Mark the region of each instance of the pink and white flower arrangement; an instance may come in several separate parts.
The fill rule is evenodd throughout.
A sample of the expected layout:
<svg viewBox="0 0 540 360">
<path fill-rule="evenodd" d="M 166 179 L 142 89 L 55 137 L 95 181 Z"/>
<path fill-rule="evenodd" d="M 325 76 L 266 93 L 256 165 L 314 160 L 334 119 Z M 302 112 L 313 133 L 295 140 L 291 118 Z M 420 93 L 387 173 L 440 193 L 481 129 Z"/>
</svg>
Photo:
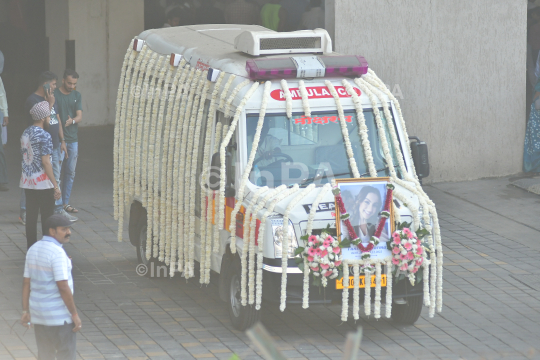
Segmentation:
<svg viewBox="0 0 540 360">
<path fill-rule="evenodd" d="M 404 228 L 400 230 L 396 230 L 392 235 L 392 238 L 390 242 L 392 254 L 392 259 L 393 269 L 396 277 L 402 274 L 407 276 L 414 287 L 415 275 L 423 264 L 426 255 L 426 251 L 423 245 L 415 233 L 408 228 Z"/>
<path fill-rule="evenodd" d="M 304 256 L 307 256 L 308 265 L 314 276 L 323 278 L 336 279 L 339 273 L 338 267 L 342 264 L 341 249 L 337 240 L 328 234 L 323 233 L 320 235 L 312 235 L 308 237 L 307 245 L 304 250 Z"/>
</svg>

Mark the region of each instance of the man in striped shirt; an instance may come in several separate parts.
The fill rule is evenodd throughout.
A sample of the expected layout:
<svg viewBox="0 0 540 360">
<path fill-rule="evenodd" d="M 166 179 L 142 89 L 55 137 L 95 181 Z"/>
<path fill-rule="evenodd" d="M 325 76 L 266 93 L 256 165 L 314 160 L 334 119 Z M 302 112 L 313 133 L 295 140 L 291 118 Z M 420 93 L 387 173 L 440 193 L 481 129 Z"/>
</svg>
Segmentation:
<svg viewBox="0 0 540 360">
<path fill-rule="evenodd" d="M 29 327 L 34 324 L 39 359 L 76 359 L 76 332 L 80 330 L 82 326 L 75 305 L 73 297 L 73 281 L 71 271 L 72 267 L 71 262 L 62 245 L 70 241 L 70 232 L 71 221 L 59 214 L 54 214 L 45 220 L 45 228 L 49 231 L 47 235 L 30 247 L 27 253 L 24 272 L 22 304 L 23 310 L 21 321 L 24 326 Z"/>
</svg>

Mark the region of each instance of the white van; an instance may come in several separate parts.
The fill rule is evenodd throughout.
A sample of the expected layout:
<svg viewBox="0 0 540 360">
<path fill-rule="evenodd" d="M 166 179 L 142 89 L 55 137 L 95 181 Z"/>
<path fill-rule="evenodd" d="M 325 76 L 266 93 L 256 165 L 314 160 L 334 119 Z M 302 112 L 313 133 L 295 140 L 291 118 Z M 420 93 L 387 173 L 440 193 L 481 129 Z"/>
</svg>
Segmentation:
<svg viewBox="0 0 540 360">
<path fill-rule="evenodd" d="M 358 318 L 358 304 L 363 302 L 369 316 L 373 300 L 375 318 L 380 317 L 380 303 L 386 303 L 386 316 L 405 323 L 415 323 L 424 304 L 429 306 L 431 315 L 442 306 L 442 249 L 435 208 L 420 186 L 421 179 L 430 173 L 425 142 L 409 140 L 398 102 L 369 68 L 363 56 L 344 56 L 332 52 L 331 40 L 325 30 L 277 33 L 258 26 L 232 25 L 200 25 L 150 30 L 141 33 L 132 43 L 125 56 L 118 93 L 115 138 L 114 203 L 121 241 L 124 213 L 129 215 L 129 239 L 136 248 L 141 267 L 152 276 L 173 276 L 177 271 L 187 278 L 198 276 L 201 284 L 209 284 L 211 274 L 219 274 L 219 295 L 228 305 L 232 323 L 239 329 L 245 329 L 259 320 L 261 306 L 280 306 L 282 310 L 289 304 L 308 305 L 342 300 L 342 321 L 350 314 L 348 292 L 352 293 L 353 317 Z M 427 238 L 433 252 L 425 259 L 423 281 L 390 280 L 391 257 L 378 264 L 377 272 L 361 274 L 360 289 L 348 290 L 357 282 L 352 280 L 344 288 L 342 280 L 331 278 L 322 292 L 314 284 L 314 272 L 297 264 L 303 255 L 296 248 L 307 246 L 306 235 L 337 234 L 335 197 L 328 184 L 334 179 L 387 178 L 395 187 L 390 220 L 397 224 L 407 222 L 414 231 L 425 227 L 430 234 Z M 363 279 L 366 274 L 372 277 L 371 291 L 364 292 Z M 345 261 L 346 273 L 359 267 Z"/>
</svg>

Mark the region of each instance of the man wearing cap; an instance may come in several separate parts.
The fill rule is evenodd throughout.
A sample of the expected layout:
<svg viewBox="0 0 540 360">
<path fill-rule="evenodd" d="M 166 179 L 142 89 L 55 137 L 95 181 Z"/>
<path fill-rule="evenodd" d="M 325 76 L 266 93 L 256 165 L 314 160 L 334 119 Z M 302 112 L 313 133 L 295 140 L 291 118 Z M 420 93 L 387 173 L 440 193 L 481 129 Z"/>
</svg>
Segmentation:
<svg viewBox="0 0 540 360">
<path fill-rule="evenodd" d="M 37 224 L 38 214 L 41 213 L 42 225 L 42 234 L 48 234 L 43 220 L 54 214 L 55 199 L 60 199 L 61 193 L 54 175 L 52 165 L 52 156 L 53 148 L 51 136 L 45 129 L 49 127 L 50 113 L 49 103 L 46 100 L 35 104 L 31 109 L 30 113 L 33 119 L 33 125 L 28 127 L 23 133 L 21 137 L 22 172 L 19 186 L 24 190 L 26 197 L 26 209 L 27 213 L 26 224 L 27 248 L 30 248 L 37 240 Z"/>
<path fill-rule="evenodd" d="M 76 359 L 76 334 L 82 326 L 73 298 L 73 281 L 71 272 L 72 268 L 71 261 L 63 248 L 63 244 L 69 242 L 71 233 L 70 229 L 71 221 L 59 214 L 54 214 L 44 221 L 47 231 L 41 240 L 35 243 L 27 252 L 24 273 L 22 297 L 22 304 L 23 308 L 21 322 L 26 327 L 34 326 L 39 359 Z"/>
</svg>

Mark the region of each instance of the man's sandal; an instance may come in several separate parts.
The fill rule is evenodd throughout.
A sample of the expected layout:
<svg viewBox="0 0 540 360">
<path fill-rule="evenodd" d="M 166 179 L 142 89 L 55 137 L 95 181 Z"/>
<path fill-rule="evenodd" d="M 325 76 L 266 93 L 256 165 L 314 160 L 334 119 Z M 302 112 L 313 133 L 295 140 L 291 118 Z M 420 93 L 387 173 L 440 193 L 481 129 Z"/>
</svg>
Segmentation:
<svg viewBox="0 0 540 360">
<path fill-rule="evenodd" d="M 68 204 L 64 206 L 64 210 L 69 213 L 78 213 L 79 211 L 75 208 L 72 206 Z"/>
</svg>

